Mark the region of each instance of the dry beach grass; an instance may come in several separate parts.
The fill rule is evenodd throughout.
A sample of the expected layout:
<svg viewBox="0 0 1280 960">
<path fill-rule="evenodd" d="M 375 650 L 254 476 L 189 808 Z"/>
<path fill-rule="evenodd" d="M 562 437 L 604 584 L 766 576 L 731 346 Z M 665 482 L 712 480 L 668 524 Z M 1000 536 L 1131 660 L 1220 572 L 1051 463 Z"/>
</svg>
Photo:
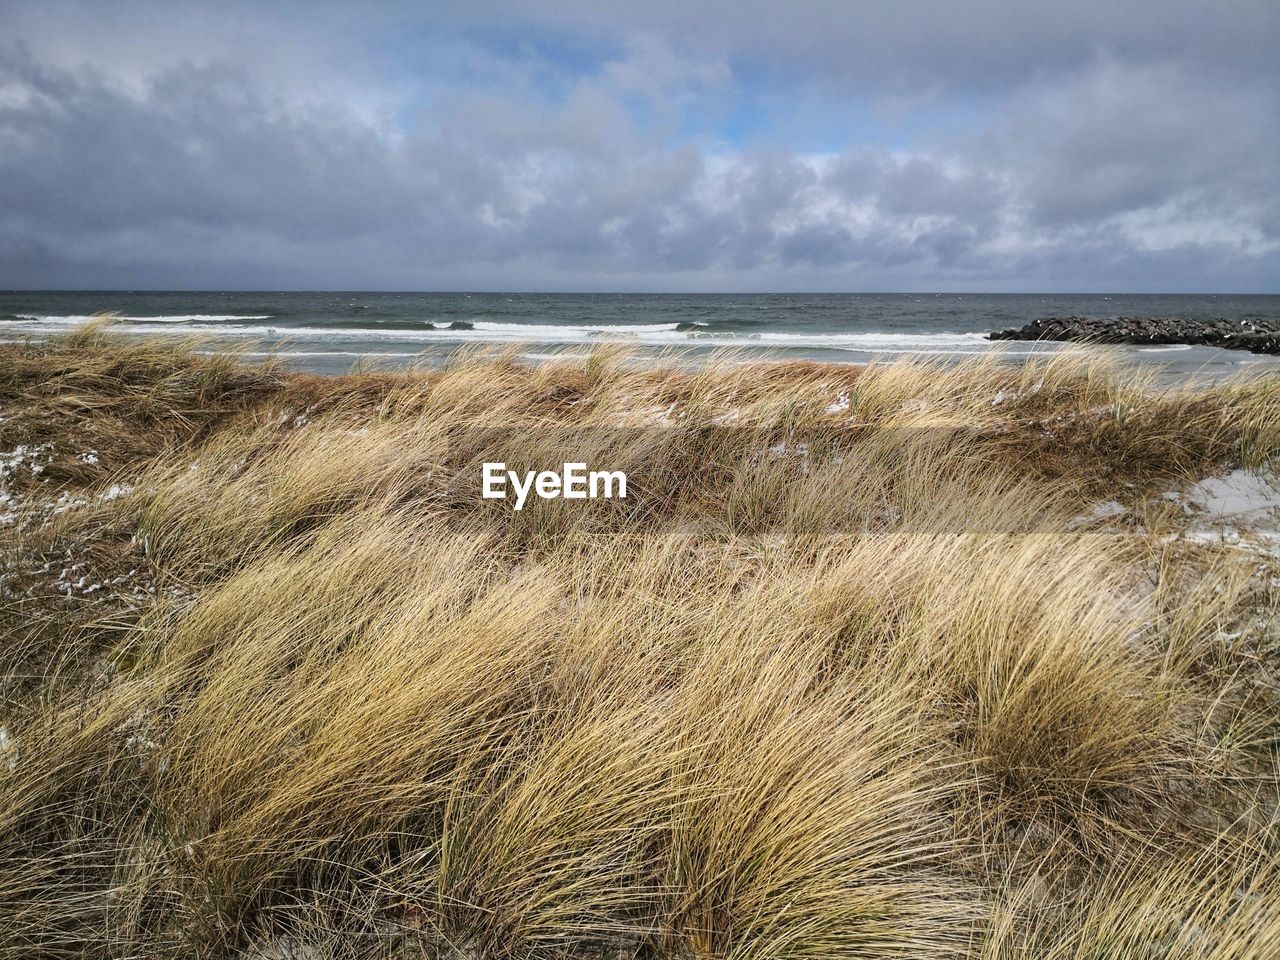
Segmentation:
<svg viewBox="0 0 1280 960">
<path fill-rule="evenodd" d="M 1186 510 L 1164 494 L 1227 468 L 1266 466 L 1280 449 L 1280 382 L 1272 379 L 1166 391 L 1097 357 L 1026 364 L 713 365 L 698 371 L 633 367 L 619 354 L 527 367 L 508 357 L 459 356 L 443 371 L 313 378 L 193 353 L 190 344 L 124 343 L 97 324 L 58 340 L 0 346 L 0 574 L 0 952 L 3 956 L 899 958 L 1271 957 L 1280 952 L 1280 571 L 1272 551 L 1185 537 Z M 481 461 L 541 468 L 573 459 L 628 472 L 627 500 L 509 504 L 478 499 Z"/>
</svg>

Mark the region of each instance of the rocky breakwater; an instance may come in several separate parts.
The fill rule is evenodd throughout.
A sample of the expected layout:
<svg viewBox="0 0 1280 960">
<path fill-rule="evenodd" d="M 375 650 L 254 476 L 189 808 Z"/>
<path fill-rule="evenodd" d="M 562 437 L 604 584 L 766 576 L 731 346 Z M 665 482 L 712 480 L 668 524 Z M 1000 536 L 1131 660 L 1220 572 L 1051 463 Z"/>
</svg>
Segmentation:
<svg viewBox="0 0 1280 960">
<path fill-rule="evenodd" d="M 1108 344 L 1178 344 L 1203 345 L 1280 355 L 1280 321 L 1265 318 L 1235 319 L 1220 318 L 1207 320 L 1171 317 L 1121 317 L 1064 316 L 1037 319 L 1021 327 L 995 331 L 987 335 L 990 340 L 1023 340 L 1078 341 Z"/>
</svg>

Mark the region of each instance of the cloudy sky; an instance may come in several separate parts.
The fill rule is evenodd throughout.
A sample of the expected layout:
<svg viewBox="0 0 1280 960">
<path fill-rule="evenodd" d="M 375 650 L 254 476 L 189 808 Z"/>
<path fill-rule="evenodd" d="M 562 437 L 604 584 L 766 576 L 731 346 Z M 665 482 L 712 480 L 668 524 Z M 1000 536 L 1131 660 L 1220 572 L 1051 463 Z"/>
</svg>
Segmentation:
<svg viewBox="0 0 1280 960">
<path fill-rule="evenodd" d="M 896 0 L 540 0 L 364 3 L 0 0 L 0 287 L 217 288 L 275 289 L 1205 291 L 1280 292 L 1280 6 L 1278 0 Z"/>
</svg>

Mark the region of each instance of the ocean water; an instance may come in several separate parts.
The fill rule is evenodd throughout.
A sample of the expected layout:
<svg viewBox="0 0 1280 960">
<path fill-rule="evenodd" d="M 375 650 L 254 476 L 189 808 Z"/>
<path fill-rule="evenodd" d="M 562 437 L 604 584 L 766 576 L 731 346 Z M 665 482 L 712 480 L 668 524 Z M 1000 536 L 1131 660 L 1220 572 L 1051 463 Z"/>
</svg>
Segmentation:
<svg viewBox="0 0 1280 960">
<path fill-rule="evenodd" d="M 437 365 L 459 348 L 512 349 L 530 358 L 583 354 L 596 344 L 624 344 L 642 358 L 663 356 L 695 362 L 726 351 L 742 359 L 808 359 L 858 364 L 907 354 L 954 359 L 995 350 L 1010 360 L 1079 348 L 1072 345 L 987 342 L 985 333 L 1054 314 L 1280 318 L 1280 295 L 1242 295 L 716 294 L 549 294 L 301 292 L 0 292 L 0 339 L 11 340 L 65 331 L 98 312 L 113 311 L 119 331 L 132 336 L 203 336 L 212 351 L 229 347 L 280 355 L 292 366 L 318 372 L 343 372 L 359 361 L 366 366 Z M 1207 346 L 1100 347 L 1134 363 L 1157 364 L 1173 377 L 1280 370 L 1280 359 Z"/>
</svg>

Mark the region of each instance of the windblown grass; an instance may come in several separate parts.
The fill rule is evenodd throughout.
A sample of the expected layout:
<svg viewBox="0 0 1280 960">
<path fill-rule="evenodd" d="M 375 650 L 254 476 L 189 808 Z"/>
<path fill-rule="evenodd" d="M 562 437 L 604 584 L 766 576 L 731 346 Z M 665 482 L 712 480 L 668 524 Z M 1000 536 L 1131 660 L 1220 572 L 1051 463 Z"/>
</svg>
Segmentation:
<svg viewBox="0 0 1280 960">
<path fill-rule="evenodd" d="M 7 956 L 638 956 L 684 958 L 1072 957 L 1268 957 L 1280 948 L 1277 572 L 1261 560 L 1080 522 L 1098 498 L 1158 504 L 1160 489 L 1233 463 L 1263 464 L 1280 449 L 1280 390 L 1272 380 L 1166 392 L 1096 359 L 1014 365 L 904 363 L 854 370 L 807 364 L 640 370 L 615 353 L 537 367 L 467 355 L 437 373 L 310 378 L 154 343 L 125 344 L 92 327 L 64 340 L 0 348 L 0 450 L 42 449 L 3 478 L 16 514 L 0 531 L 4 594 L 0 604 L 0 954 Z M 628 472 L 626 501 L 531 501 L 522 512 L 479 498 L 479 464 L 492 459 L 522 470 L 576 460 Z"/>
</svg>

